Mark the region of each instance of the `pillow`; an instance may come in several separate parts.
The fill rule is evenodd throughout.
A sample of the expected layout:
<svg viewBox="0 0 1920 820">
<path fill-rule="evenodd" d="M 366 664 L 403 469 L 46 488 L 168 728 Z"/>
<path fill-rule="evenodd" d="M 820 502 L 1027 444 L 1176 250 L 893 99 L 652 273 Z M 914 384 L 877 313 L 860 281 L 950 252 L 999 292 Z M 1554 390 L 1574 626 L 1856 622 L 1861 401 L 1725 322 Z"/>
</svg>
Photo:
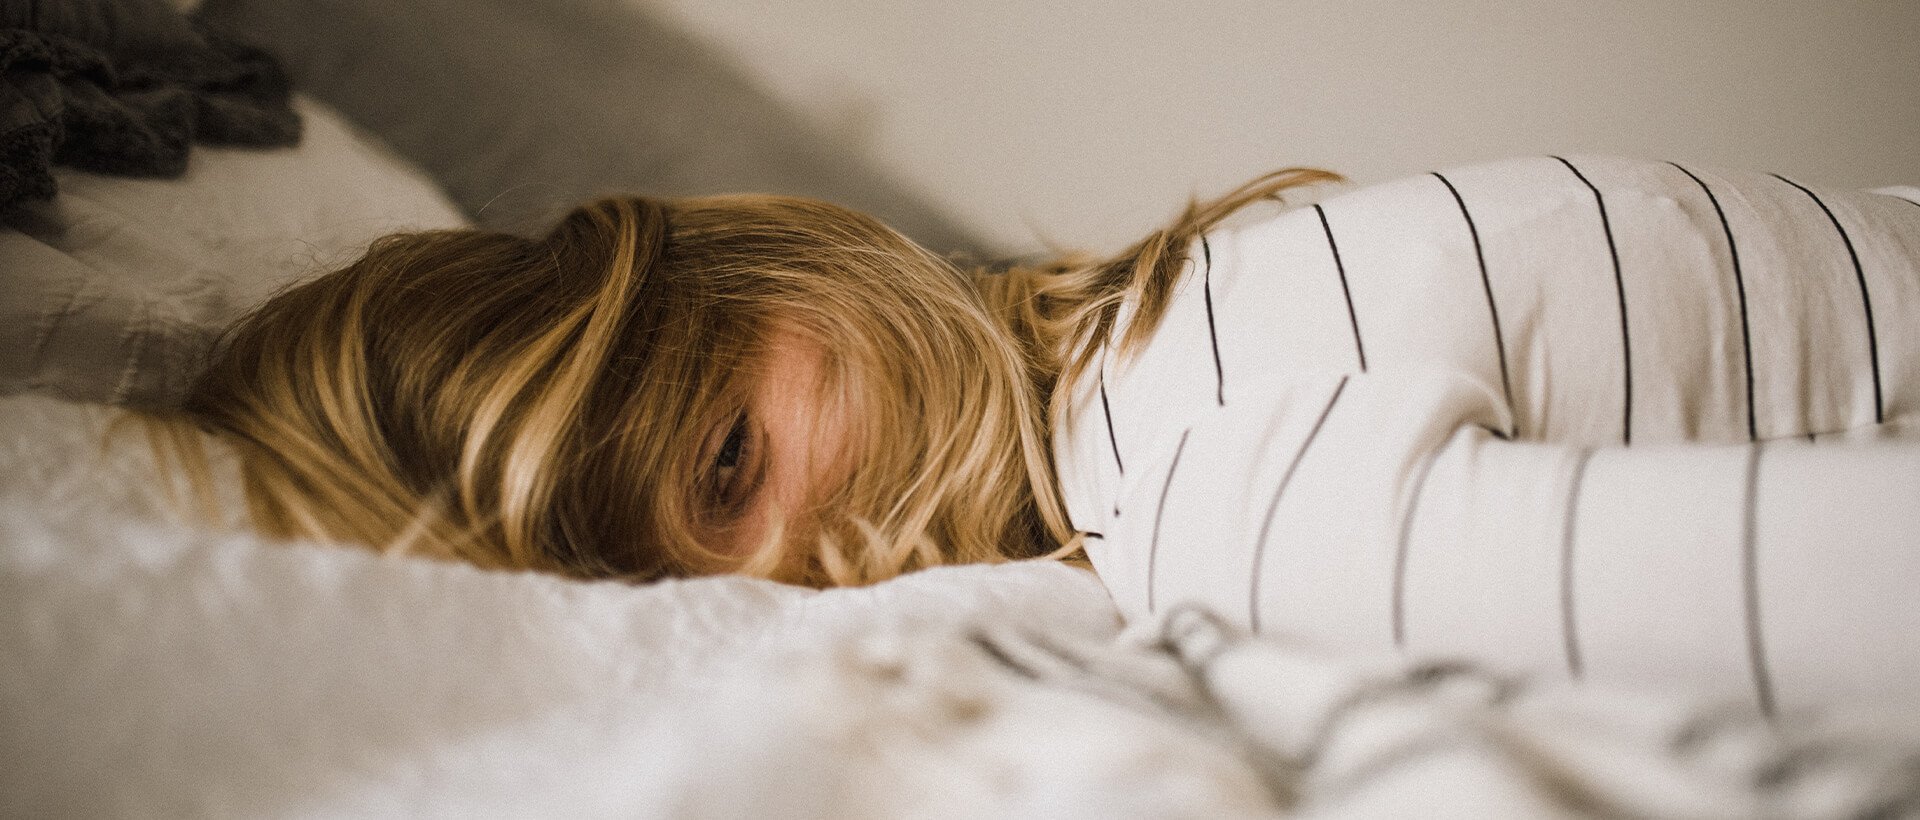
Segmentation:
<svg viewBox="0 0 1920 820">
<path fill-rule="evenodd" d="M 200 17 L 212 29 L 276 52 L 300 88 L 336 107 L 432 174 L 468 214 L 489 228 L 535 231 L 582 199 L 619 192 L 672 196 L 733 192 L 786 193 L 834 201 L 875 215 L 937 252 L 980 251 L 983 244 L 924 200 L 902 188 L 732 69 L 723 57 L 644 11 L 642 3 L 574 0 L 207 0 Z"/>
<path fill-rule="evenodd" d="M 427 178 L 311 100 L 295 98 L 306 129 L 298 148 L 265 151 L 207 147 L 196 149 L 185 177 L 173 180 L 129 179 L 58 170 L 59 197 L 6 213 L 0 237 L 0 393 L 45 392 L 71 399 L 154 406 L 179 400 L 219 331 L 279 289 L 352 260 L 375 238 L 401 230 L 461 227 L 466 221 Z"/>
</svg>

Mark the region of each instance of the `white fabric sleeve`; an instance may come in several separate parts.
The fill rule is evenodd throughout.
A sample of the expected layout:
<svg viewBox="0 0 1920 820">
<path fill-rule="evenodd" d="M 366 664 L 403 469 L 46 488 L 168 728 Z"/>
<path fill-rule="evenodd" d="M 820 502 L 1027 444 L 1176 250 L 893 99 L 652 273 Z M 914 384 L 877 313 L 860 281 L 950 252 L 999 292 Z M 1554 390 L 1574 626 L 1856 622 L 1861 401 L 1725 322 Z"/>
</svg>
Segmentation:
<svg viewBox="0 0 1920 820">
<path fill-rule="evenodd" d="M 1499 398 L 1474 380 L 1420 372 L 1296 376 L 1262 384 L 1270 413 L 1213 412 L 1197 416 L 1179 436 L 1142 453 L 1090 553 L 1122 610 L 1133 618 L 1189 603 L 1202 604 L 1257 630 L 1283 632 L 1341 647 L 1378 647 L 1477 658 L 1507 668 L 1631 685 L 1678 686 L 1696 694 L 1749 700 L 1768 710 L 1840 699 L 1917 704 L 1911 681 L 1920 679 L 1920 609 L 1912 605 L 1920 564 L 1920 439 L 1903 439 L 1892 424 L 1842 436 L 1718 445 L 1689 444 L 1586 447 L 1499 439 Z"/>
</svg>

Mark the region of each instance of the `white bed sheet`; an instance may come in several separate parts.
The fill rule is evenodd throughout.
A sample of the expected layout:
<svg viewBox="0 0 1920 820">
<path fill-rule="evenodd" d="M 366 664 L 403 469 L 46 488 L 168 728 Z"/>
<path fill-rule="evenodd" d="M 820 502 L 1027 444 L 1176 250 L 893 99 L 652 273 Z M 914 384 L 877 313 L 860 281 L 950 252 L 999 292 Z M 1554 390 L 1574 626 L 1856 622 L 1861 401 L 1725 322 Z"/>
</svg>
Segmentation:
<svg viewBox="0 0 1920 820">
<path fill-rule="evenodd" d="M 1512 680 L 1461 665 L 1322 653 L 1307 645 L 1248 638 L 1204 612 L 1186 609 L 1123 633 L 1109 596 L 1090 573 L 1047 562 L 933 569 L 872 587 L 819 592 L 724 576 L 640 586 L 495 572 L 335 546 L 286 544 L 184 524 L 169 509 L 140 436 L 98 443 L 115 410 L 34 397 L 0 398 L 0 791 L 2 816 L 918 816 L 1179 817 L 1396 815 L 1541 816 L 1598 808 L 1635 814 L 1841 816 L 1920 797 L 1910 762 L 1919 734 L 1882 714 L 1872 735 L 1819 715 L 1790 715 L 1770 726 L 1748 712 Z"/>
</svg>

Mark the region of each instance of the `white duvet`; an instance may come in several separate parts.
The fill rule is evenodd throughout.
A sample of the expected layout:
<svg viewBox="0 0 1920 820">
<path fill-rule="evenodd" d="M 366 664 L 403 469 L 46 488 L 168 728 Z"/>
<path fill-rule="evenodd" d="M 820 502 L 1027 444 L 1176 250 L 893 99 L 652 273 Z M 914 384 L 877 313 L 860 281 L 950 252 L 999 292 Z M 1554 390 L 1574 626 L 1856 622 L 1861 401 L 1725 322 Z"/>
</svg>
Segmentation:
<svg viewBox="0 0 1920 820">
<path fill-rule="evenodd" d="M 1123 633 L 1106 593 L 1090 574 L 1048 562 L 937 569 L 868 588 L 816 592 L 732 577 L 631 586 L 492 572 L 325 545 L 279 544 L 183 523 L 170 509 L 141 436 L 99 439 L 114 410 L 20 396 L 0 401 L 0 816 L 1247 816 L 1289 811 L 1337 816 L 1398 814 L 1523 815 L 1592 810 L 1736 817 L 1762 811 L 1835 816 L 1916 799 L 1909 732 L 1860 733 L 1823 716 L 1791 716 L 1773 730 L 1744 713 L 1511 681 L 1457 665 L 1327 656 L 1304 646 L 1252 641 L 1204 613 L 1186 609 Z"/>
</svg>

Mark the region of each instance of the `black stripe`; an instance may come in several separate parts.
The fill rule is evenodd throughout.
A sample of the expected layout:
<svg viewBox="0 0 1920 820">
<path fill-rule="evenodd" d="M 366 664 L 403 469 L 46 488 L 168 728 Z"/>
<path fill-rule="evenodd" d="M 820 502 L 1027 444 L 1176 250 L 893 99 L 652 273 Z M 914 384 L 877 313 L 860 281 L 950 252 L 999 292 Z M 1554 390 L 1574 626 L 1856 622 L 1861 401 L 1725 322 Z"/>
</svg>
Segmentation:
<svg viewBox="0 0 1920 820">
<path fill-rule="evenodd" d="M 1919 207 L 1920 207 L 1920 200 L 1912 199 L 1896 194 L 1881 194 L 1881 195 Z"/>
<path fill-rule="evenodd" d="M 1203 293 L 1209 336 L 1216 373 L 1216 398 L 1218 406 L 1224 406 L 1224 374 L 1215 322 L 1215 318 L 1210 286 L 1211 258 L 1210 244 L 1205 236 L 1200 237 L 1204 256 Z"/>
<path fill-rule="evenodd" d="M 1466 223 L 1473 245 L 1491 320 L 1505 399 L 1509 409 L 1511 428 L 1504 437 L 1510 440 L 1517 436 L 1517 422 L 1518 414 L 1514 407 L 1503 331 L 1491 285 L 1482 245 L 1475 223 L 1463 198 L 1451 181 L 1438 172 L 1432 172 L 1433 176 L 1443 183 L 1453 197 Z"/>
<path fill-rule="evenodd" d="M 1171 485 L 1191 429 L 1191 427 L 1183 432 L 1169 466 L 1158 502 L 1150 541 L 1147 563 L 1146 605 L 1149 615 L 1155 611 L 1155 588 L 1157 561 L 1157 550 L 1161 529 L 1161 524 Z"/>
<path fill-rule="evenodd" d="M 1120 475 L 1124 476 L 1124 466 L 1118 446 L 1104 379 L 1105 355 L 1103 351 L 1098 384 L 1103 414 L 1109 438 L 1117 469 Z"/>
<path fill-rule="evenodd" d="M 1312 207 L 1318 215 L 1323 228 L 1342 288 L 1351 325 L 1359 364 L 1359 370 L 1363 373 L 1367 371 L 1367 362 L 1355 308 L 1341 256 L 1325 212 L 1321 205 L 1316 204 Z"/>
<path fill-rule="evenodd" d="M 1335 406 L 1351 376 L 1343 376 L 1322 412 L 1303 441 L 1283 475 L 1268 506 L 1256 541 L 1249 587 L 1249 627 L 1254 630 L 1259 630 L 1259 588 L 1267 538 L 1271 525 L 1280 502 L 1295 472 Z"/>
<path fill-rule="evenodd" d="M 1104 540 L 1105 537 L 1103 533 L 1095 531 L 1081 531 L 1080 533 L 1084 538 Z"/>
<path fill-rule="evenodd" d="M 1874 390 L 1876 424 L 1884 422 L 1881 379 L 1877 345 L 1877 336 L 1872 305 L 1862 265 L 1849 235 L 1830 208 L 1811 190 L 1778 174 L 1773 174 L 1774 177 L 1800 190 L 1813 200 L 1826 215 L 1840 236 L 1851 260 L 1861 293 L 1869 345 L 1869 351 Z"/>
<path fill-rule="evenodd" d="M 1743 585 L 1748 652 L 1758 705 L 1762 713 L 1770 717 L 1775 713 L 1775 699 L 1762 630 L 1761 609 L 1758 585 L 1757 524 L 1757 489 L 1763 443 L 1754 443 L 1746 471 L 1742 543 Z"/>
<path fill-rule="evenodd" d="M 1560 583 L 1563 642 L 1566 665 L 1570 676 L 1577 680 L 1583 677 L 1584 671 L 1583 659 L 1578 638 L 1576 611 L 1575 578 L 1573 567 L 1578 523 L 1578 508 L 1585 476 L 1593 451 L 1583 448 L 1576 460 L 1563 519 Z"/>
<path fill-rule="evenodd" d="M 1633 395 L 1632 362 L 1627 305 L 1620 259 L 1603 196 L 1597 187 L 1569 161 L 1562 157 L 1554 157 L 1566 167 L 1593 193 L 1610 254 L 1616 286 L 1619 308 L 1624 370 L 1623 426 L 1622 445 L 1630 445 Z"/>
<path fill-rule="evenodd" d="M 1440 454 L 1437 450 L 1426 461 L 1416 479 L 1399 534 L 1393 577 L 1391 609 L 1391 628 L 1393 644 L 1397 647 L 1405 647 L 1405 579 L 1410 549 L 1410 535 L 1425 485 Z"/>
<path fill-rule="evenodd" d="M 1696 182 L 1709 199 L 1722 226 L 1728 247 L 1732 272 L 1737 291 L 1742 333 L 1747 421 L 1750 442 L 1758 440 L 1755 404 L 1755 381 L 1749 319 L 1748 301 L 1740 258 L 1728 218 L 1714 193 L 1702 179 L 1678 163 L 1668 162 Z"/>
</svg>

